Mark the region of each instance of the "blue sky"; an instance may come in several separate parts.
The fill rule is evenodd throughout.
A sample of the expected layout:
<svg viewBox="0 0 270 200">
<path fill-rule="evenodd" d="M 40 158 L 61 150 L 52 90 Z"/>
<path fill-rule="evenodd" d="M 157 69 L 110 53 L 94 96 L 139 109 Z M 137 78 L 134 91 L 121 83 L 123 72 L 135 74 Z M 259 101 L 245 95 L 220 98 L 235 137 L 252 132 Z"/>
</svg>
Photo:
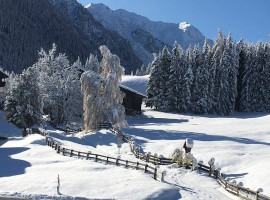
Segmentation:
<svg viewBox="0 0 270 200">
<path fill-rule="evenodd" d="M 221 29 L 224 34 L 232 33 L 233 39 L 237 41 L 242 38 L 249 42 L 254 43 L 258 41 L 270 42 L 270 0 L 79 0 L 77 1 L 83 5 L 87 5 L 89 3 L 102 3 L 114 10 L 121 8 L 138 14 L 146 17 L 154 21 L 160 21 L 176 23 L 186 21 L 198 28 L 205 36 L 211 39 L 216 38 L 218 29 Z"/>
</svg>

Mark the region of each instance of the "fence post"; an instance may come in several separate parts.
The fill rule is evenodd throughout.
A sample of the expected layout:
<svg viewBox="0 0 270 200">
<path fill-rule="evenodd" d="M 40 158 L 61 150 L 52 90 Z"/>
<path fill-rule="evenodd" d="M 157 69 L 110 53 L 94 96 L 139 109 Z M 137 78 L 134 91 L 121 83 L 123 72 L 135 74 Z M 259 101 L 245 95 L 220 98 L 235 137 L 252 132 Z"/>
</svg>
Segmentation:
<svg viewBox="0 0 270 200">
<path fill-rule="evenodd" d="M 148 163 L 147 165 L 146 163 L 144 172 L 146 173 L 147 171 Z"/>
<path fill-rule="evenodd" d="M 86 161 L 87 160 L 89 159 L 89 153 L 87 153 Z"/>
<path fill-rule="evenodd" d="M 61 149 L 63 150 L 63 156 L 65 152 L 65 148 Z"/>
<path fill-rule="evenodd" d="M 73 151 L 74 150 L 71 150 L 70 157 L 72 157 Z"/>
<path fill-rule="evenodd" d="M 212 166 L 213 165 L 210 165 L 209 172 L 209 176 L 211 176 Z"/>
<path fill-rule="evenodd" d="M 116 165 L 118 165 L 118 158 L 116 158 Z"/>
<path fill-rule="evenodd" d="M 155 168 L 154 173 L 154 179 L 157 180 L 157 168 Z"/>
<path fill-rule="evenodd" d="M 96 163 L 98 159 L 98 155 L 96 153 L 95 157 L 95 161 Z"/>
<path fill-rule="evenodd" d="M 128 165 L 128 160 L 126 160 L 125 168 L 126 167 L 127 169 Z"/>
<path fill-rule="evenodd" d="M 166 174 L 166 171 L 162 171 L 161 176 L 161 182 L 164 182 L 164 178 Z"/>
<path fill-rule="evenodd" d="M 146 157 L 146 162 L 149 162 L 149 154 L 147 154 Z"/>
<path fill-rule="evenodd" d="M 109 161 L 109 157 L 107 157 L 106 162 L 107 165 Z"/>
<path fill-rule="evenodd" d="M 80 153 L 82 152 L 78 152 L 78 157 L 80 157 Z"/>
<path fill-rule="evenodd" d="M 139 168 L 139 162 L 137 162 L 136 166 L 136 170 L 140 169 Z"/>
</svg>

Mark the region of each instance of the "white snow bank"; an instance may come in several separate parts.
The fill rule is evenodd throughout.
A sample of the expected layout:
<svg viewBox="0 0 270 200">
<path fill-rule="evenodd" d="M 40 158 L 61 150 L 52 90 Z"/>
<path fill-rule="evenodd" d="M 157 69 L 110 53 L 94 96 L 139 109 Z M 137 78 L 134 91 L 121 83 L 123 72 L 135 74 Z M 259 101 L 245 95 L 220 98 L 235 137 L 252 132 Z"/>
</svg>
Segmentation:
<svg viewBox="0 0 270 200">
<path fill-rule="evenodd" d="M 98 199 L 98 198 L 129 199 L 144 199 L 153 197 L 159 199 L 168 197 L 170 199 L 179 199 L 179 194 L 178 189 L 174 186 L 159 182 L 154 180 L 151 176 L 140 171 L 119 167 L 112 165 L 106 165 L 99 163 L 67 157 L 57 154 L 54 150 L 44 145 L 45 143 L 45 138 L 39 135 L 29 135 L 28 137 L 18 140 L 11 140 L 1 146 L 0 184 L 0 195 L 10 195 L 18 193 L 22 195 L 33 195 L 40 200 L 41 195 L 46 195 L 60 198 L 56 191 L 57 183 L 57 176 L 60 175 L 60 191 L 64 197 L 67 196 Z M 4 159 L 5 165 L 1 165 Z"/>
</svg>

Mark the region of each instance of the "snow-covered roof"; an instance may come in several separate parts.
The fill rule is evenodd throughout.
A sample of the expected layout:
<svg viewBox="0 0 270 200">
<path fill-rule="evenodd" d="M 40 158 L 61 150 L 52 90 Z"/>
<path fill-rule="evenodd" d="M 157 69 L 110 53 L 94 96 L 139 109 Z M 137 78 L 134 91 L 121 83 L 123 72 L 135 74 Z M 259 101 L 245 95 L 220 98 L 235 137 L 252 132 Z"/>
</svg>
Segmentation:
<svg viewBox="0 0 270 200">
<path fill-rule="evenodd" d="M 148 97 L 143 94 L 135 90 L 121 84 L 120 85 L 120 86 L 118 87 L 123 88 L 137 94 L 143 97 L 143 98 L 147 98 Z"/>
</svg>

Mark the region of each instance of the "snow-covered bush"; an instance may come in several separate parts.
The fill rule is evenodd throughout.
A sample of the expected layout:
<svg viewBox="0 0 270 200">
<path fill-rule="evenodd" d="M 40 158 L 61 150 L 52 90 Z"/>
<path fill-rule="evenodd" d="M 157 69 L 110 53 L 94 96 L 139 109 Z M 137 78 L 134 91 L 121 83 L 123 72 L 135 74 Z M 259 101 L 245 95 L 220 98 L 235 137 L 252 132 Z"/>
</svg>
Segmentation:
<svg viewBox="0 0 270 200">
<path fill-rule="evenodd" d="M 34 67 L 30 67 L 22 72 L 22 74 L 15 76 L 8 90 L 4 106 L 5 111 L 5 117 L 7 121 L 9 121 L 22 128 L 25 127 L 29 127 L 40 122 L 42 110 L 41 112 L 42 105 L 41 103 L 40 92 L 37 80 L 38 80 L 38 76 L 37 72 Z"/>
</svg>

